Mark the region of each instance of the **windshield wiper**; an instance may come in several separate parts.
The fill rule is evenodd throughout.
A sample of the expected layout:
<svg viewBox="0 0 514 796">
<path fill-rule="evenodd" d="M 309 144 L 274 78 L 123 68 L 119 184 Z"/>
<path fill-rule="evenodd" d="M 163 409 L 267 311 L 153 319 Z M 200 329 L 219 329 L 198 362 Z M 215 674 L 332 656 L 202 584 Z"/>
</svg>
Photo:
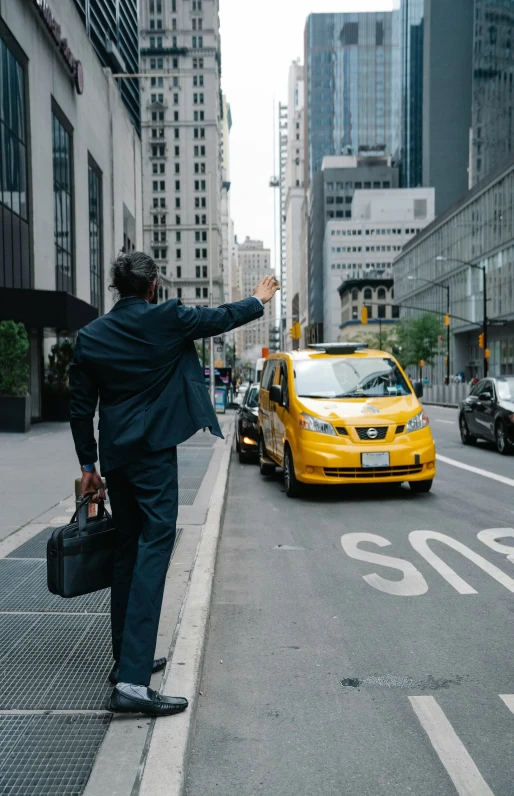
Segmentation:
<svg viewBox="0 0 514 796">
<path fill-rule="evenodd" d="M 325 394 L 318 394 L 313 393 L 309 394 L 299 394 L 298 397 L 303 398 L 310 398 L 319 399 L 332 400 L 332 399 L 337 396 L 329 396 Z"/>
</svg>

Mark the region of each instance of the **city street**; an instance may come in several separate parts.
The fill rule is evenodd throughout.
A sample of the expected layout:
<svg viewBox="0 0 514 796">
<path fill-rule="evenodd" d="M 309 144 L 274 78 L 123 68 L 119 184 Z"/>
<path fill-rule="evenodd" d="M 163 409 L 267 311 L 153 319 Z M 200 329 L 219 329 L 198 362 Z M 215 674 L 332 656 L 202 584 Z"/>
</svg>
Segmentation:
<svg viewBox="0 0 514 796">
<path fill-rule="evenodd" d="M 451 796 L 512 796 L 514 760 L 514 563 L 494 546 L 493 536 L 504 545 L 514 545 L 514 458 L 502 457 L 485 443 L 468 449 L 460 444 L 455 410 L 429 406 L 428 410 L 438 451 L 438 473 L 431 495 L 414 495 L 408 489 L 355 487 L 307 491 L 302 499 L 287 500 L 280 474 L 264 480 L 255 465 L 241 465 L 233 455 L 224 523 L 188 783 L 188 796 L 278 794 L 282 796 L 309 794 L 365 796 Z"/>
</svg>

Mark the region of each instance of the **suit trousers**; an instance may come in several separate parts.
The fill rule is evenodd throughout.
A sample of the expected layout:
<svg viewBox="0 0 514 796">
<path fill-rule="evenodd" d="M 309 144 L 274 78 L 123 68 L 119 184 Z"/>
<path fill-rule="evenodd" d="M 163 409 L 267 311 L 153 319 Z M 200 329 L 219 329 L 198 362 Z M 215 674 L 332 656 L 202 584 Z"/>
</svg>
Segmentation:
<svg viewBox="0 0 514 796">
<path fill-rule="evenodd" d="M 166 575 L 175 541 L 178 509 L 178 480 L 176 447 L 146 454 L 137 461 L 125 465 L 105 474 L 114 522 L 117 530 L 111 597 L 111 615 L 113 658 L 119 661 L 119 681 L 148 686 L 150 682 Z"/>
</svg>

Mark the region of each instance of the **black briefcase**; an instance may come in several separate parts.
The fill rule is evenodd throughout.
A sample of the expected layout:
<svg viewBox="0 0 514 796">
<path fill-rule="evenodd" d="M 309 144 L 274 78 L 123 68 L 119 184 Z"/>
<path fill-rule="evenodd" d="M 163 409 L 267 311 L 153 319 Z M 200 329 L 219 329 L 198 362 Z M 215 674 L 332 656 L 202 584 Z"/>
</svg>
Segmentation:
<svg viewBox="0 0 514 796">
<path fill-rule="evenodd" d="M 116 532 L 112 520 L 103 503 L 99 503 L 99 511 L 96 517 L 87 518 L 88 508 L 92 496 L 88 495 L 80 503 L 69 525 L 56 528 L 47 544 L 47 584 L 50 592 L 65 598 L 75 597 L 111 587 L 112 581 L 113 556 Z"/>
</svg>

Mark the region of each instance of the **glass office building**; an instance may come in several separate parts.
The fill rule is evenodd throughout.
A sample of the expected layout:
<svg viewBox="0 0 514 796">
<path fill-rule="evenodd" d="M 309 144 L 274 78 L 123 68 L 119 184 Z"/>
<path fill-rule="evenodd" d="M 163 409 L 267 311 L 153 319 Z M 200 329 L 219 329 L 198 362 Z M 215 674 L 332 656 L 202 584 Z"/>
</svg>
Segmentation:
<svg viewBox="0 0 514 796">
<path fill-rule="evenodd" d="M 399 70 L 394 60 L 399 58 L 398 48 L 393 47 L 393 12 L 378 13 L 340 13 L 312 14 L 308 17 L 305 32 L 306 111 L 305 118 L 305 183 L 310 185 L 314 173 L 321 170 L 323 158 L 328 155 L 363 155 L 377 152 L 393 154 L 399 149 L 399 110 L 395 101 L 396 94 L 393 90 L 393 75 Z"/>
<path fill-rule="evenodd" d="M 422 149 L 423 129 L 423 71 L 424 49 L 424 0 L 401 0 L 399 9 L 395 14 L 395 21 L 398 25 L 400 60 L 401 120 L 401 183 L 403 187 L 420 187 L 423 183 L 422 171 L 423 167 Z"/>
<path fill-rule="evenodd" d="M 470 186 L 485 177 L 514 151 L 514 0 L 475 0 L 473 71 L 472 126 L 470 161 Z"/>
</svg>

